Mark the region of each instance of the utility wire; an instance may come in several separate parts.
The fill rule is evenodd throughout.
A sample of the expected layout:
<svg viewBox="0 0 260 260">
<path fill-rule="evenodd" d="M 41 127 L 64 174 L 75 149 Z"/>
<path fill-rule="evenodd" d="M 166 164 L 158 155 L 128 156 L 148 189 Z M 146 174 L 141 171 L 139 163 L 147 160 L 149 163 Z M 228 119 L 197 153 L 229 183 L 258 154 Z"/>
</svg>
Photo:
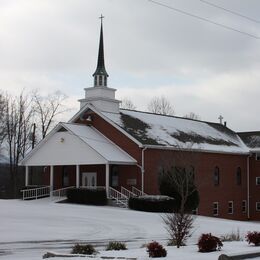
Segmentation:
<svg viewBox="0 0 260 260">
<path fill-rule="evenodd" d="M 228 30 L 234 31 L 241 34 L 248 36 L 255 39 L 260 39 L 260 37 L 257 36 L 250 33 L 245 32 L 223 24 L 216 22 L 213 21 L 206 18 L 200 17 L 202 16 L 195 15 L 193 14 L 182 10 L 165 4 L 160 2 L 158 2 L 154 0 L 147 0 L 157 5 L 162 6 L 164 7 L 172 10 L 183 14 L 200 20 L 217 26 L 222 27 Z"/>
<path fill-rule="evenodd" d="M 237 16 L 239 16 L 246 19 L 250 21 L 252 21 L 256 23 L 260 23 L 260 21 L 250 17 L 237 12 L 231 10 L 215 4 L 207 1 L 205 0 L 198 0 L 204 3 L 214 7 L 225 11 L 233 14 Z"/>
</svg>

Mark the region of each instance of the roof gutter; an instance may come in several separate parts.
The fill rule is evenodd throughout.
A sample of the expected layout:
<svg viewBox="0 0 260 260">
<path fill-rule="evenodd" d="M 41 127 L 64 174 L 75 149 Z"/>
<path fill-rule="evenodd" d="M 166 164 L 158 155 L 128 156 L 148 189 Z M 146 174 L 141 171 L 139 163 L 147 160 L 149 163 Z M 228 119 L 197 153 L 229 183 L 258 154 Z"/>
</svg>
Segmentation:
<svg viewBox="0 0 260 260">
<path fill-rule="evenodd" d="M 179 147 L 170 146 L 156 145 L 145 145 L 145 147 L 152 149 L 161 149 L 165 150 L 184 151 L 192 151 L 205 153 L 209 153 L 226 154 L 232 154 L 245 155 L 249 155 L 249 149 L 248 151 L 244 151 L 238 152 L 240 151 L 235 152 L 229 151 L 218 151 L 199 148 L 195 148 L 189 147 L 191 148 Z"/>
</svg>

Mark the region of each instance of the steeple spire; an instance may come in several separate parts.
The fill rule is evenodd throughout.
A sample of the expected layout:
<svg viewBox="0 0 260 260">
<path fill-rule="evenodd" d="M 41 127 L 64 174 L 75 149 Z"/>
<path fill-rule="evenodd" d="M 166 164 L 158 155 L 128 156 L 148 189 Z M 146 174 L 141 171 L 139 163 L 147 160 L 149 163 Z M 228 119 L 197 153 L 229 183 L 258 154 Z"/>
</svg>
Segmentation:
<svg viewBox="0 0 260 260">
<path fill-rule="evenodd" d="M 103 19 L 104 17 L 101 13 L 101 16 L 99 17 L 101 20 L 100 38 L 99 45 L 99 50 L 98 54 L 97 67 L 95 73 L 93 74 L 94 80 L 94 87 L 106 87 L 107 85 L 107 77 L 109 76 L 106 71 L 105 66 L 104 58 L 104 54 L 103 35 Z"/>
</svg>

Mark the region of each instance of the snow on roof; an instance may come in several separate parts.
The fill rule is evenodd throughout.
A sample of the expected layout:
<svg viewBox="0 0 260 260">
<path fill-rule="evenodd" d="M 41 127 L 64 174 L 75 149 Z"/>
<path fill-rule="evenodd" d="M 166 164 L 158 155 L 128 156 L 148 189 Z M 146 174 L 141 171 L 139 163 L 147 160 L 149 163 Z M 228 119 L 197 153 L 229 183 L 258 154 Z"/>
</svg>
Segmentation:
<svg viewBox="0 0 260 260">
<path fill-rule="evenodd" d="M 236 133 L 223 125 L 217 123 L 213 123 L 178 117 L 161 115 L 138 111 L 121 109 L 119 114 L 104 112 L 101 113 L 111 120 L 144 145 L 169 146 L 180 148 L 189 148 L 217 152 L 242 153 L 248 153 L 249 150 Z"/>
<path fill-rule="evenodd" d="M 124 151 L 122 150 L 108 139 L 102 135 L 102 134 L 92 127 L 80 124 L 62 123 L 63 126 L 74 134 L 91 147 L 109 162 L 120 163 L 135 164 L 136 160 L 134 159 Z"/>
<path fill-rule="evenodd" d="M 247 146 L 247 147 L 252 148 L 249 150 L 260 148 L 260 132 L 258 131 L 254 131 L 256 132 L 243 132 L 237 133 L 243 141 Z"/>
</svg>

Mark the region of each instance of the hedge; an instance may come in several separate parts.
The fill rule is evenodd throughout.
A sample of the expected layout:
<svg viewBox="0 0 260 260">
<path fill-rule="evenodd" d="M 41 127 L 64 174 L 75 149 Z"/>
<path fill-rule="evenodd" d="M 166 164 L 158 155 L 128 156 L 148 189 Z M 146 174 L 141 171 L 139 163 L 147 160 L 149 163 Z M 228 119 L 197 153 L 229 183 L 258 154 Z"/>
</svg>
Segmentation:
<svg viewBox="0 0 260 260">
<path fill-rule="evenodd" d="M 86 188 L 71 188 L 67 190 L 67 196 L 68 202 L 73 203 L 85 204 L 94 205 L 106 205 L 107 203 L 107 201 L 106 190 L 102 188 L 90 188 L 92 189 Z"/>
<path fill-rule="evenodd" d="M 131 197 L 128 202 L 128 205 L 130 209 L 151 212 L 173 212 L 174 206 L 174 199 L 167 196 L 142 196 L 138 197 Z"/>
</svg>

